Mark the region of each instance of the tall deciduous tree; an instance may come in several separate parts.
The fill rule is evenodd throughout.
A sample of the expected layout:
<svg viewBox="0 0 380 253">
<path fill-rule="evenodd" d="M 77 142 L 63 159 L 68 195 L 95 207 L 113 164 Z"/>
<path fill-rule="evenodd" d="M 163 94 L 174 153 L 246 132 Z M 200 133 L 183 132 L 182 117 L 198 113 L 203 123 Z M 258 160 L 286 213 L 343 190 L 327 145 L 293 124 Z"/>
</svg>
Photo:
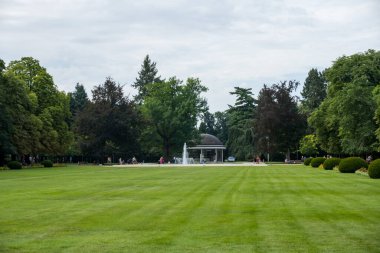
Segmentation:
<svg viewBox="0 0 380 253">
<path fill-rule="evenodd" d="M 306 119 L 301 114 L 297 105 L 297 97 L 292 95 L 292 92 L 295 91 L 299 83 L 295 81 L 284 81 L 269 87 L 265 86 L 260 92 L 258 97 L 257 116 L 255 122 L 256 131 L 257 149 L 261 152 L 271 152 L 269 153 L 280 152 L 286 154 L 286 158 L 290 160 L 290 152 L 297 149 L 298 144 L 301 137 L 304 133 L 306 126 Z"/>
<path fill-rule="evenodd" d="M 214 113 L 215 123 L 215 134 L 219 139 L 222 143 L 226 143 L 228 139 L 228 135 L 227 116 L 227 112 L 221 112 L 219 111 Z"/>
<path fill-rule="evenodd" d="M 254 154 L 254 122 L 256 103 L 252 93 L 251 88 L 246 89 L 246 88 L 235 87 L 235 91 L 229 93 L 237 96 L 236 101 L 234 106 L 229 106 L 228 113 L 227 121 L 228 129 L 228 137 L 227 146 L 230 153 L 240 160 L 252 159 Z"/>
<path fill-rule="evenodd" d="M 329 152 L 333 146 L 340 145 L 342 152 L 350 154 L 362 154 L 374 151 L 379 144 L 375 137 L 376 123 L 374 117 L 376 108 L 373 93 L 375 86 L 380 84 L 380 51 L 370 50 L 366 52 L 338 58 L 331 67 L 327 69 L 325 75 L 328 80 L 327 97 L 318 109 L 309 117 L 309 122 L 316 131 L 317 136 L 322 148 Z"/>
<path fill-rule="evenodd" d="M 114 152 L 118 155 L 122 155 L 126 157 L 131 157 L 139 153 L 139 148 L 138 141 L 140 132 L 139 125 L 140 127 L 141 118 L 134 103 L 124 96 L 122 87 L 109 77 L 108 77 L 104 83 L 94 88 L 92 102 L 87 105 L 78 115 L 76 121 L 76 130 L 80 137 L 80 141 L 82 152 L 86 155 L 93 156 L 101 160 L 106 156 L 113 155 L 109 152 Z"/>
<path fill-rule="evenodd" d="M 215 127 L 215 118 L 213 114 L 208 111 L 206 111 L 202 116 L 202 120 L 199 127 L 199 131 L 200 133 L 204 133 L 214 135 L 216 134 Z"/>
<path fill-rule="evenodd" d="M 302 106 L 302 111 L 308 116 L 319 106 L 326 96 L 327 83 L 322 73 L 317 70 L 313 68 L 309 72 L 304 84 L 301 94 L 303 98 L 301 102 Z"/>
<path fill-rule="evenodd" d="M 149 55 L 146 55 L 142 64 L 140 72 L 138 73 L 138 77 L 132 86 L 132 87 L 136 88 L 138 92 L 136 96 L 135 97 L 135 101 L 139 104 L 140 104 L 144 101 L 145 97 L 148 93 L 148 91 L 147 86 L 152 83 L 157 83 L 161 82 L 160 76 L 157 76 L 158 71 L 156 67 L 156 63 L 150 60 Z"/>
<path fill-rule="evenodd" d="M 69 130 L 68 123 L 71 117 L 69 106 L 69 100 L 67 95 L 63 92 L 59 92 L 51 77 L 44 67 L 40 66 L 39 61 L 29 57 L 24 57 L 19 60 L 11 62 L 6 69 L 6 72 L 12 81 L 11 75 L 17 78 L 18 82 L 17 86 L 23 87 L 26 91 L 27 95 L 27 99 L 19 99 L 19 101 L 14 101 L 16 107 L 16 103 L 27 103 L 26 111 L 28 112 L 30 122 L 26 123 L 20 128 L 16 129 L 15 137 L 20 136 L 15 142 L 21 144 L 17 146 L 17 153 L 22 154 L 35 154 L 39 153 L 52 154 L 63 154 L 73 139 L 71 131 Z M 26 130 L 27 135 L 23 134 Z"/>
<path fill-rule="evenodd" d="M 315 135 L 311 134 L 303 137 L 300 141 L 300 152 L 308 156 L 316 155 L 318 153 L 317 140 Z"/>
<path fill-rule="evenodd" d="M 199 79 L 192 78 L 188 78 L 184 86 L 181 81 L 173 77 L 166 81 L 148 85 L 147 94 L 143 106 L 143 112 L 147 120 L 147 126 L 144 132 L 144 146 L 147 152 L 157 155 L 158 152 L 163 151 L 165 156 L 168 158 L 174 153 L 179 151 L 182 147 L 184 142 L 196 139 L 198 134 L 196 126 L 200 114 L 206 110 L 206 100 L 199 95 L 206 91 L 206 87 L 202 85 Z M 157 147 L 161 147 L 159 150 Z"/>
<path fill-rule="evenodd" d="M 1 75 L 0 88 L 0 96 L 1 112 L 0 121 L 2 126 L 0 135 L 2 140 L 0 145 L 3 152 L 3 154 L 16 154 L 20 155 L 32 153 L 41 150 L 40 136 L 42 125 L 41 120 L 33 114 L 31 112 L 33 105 L 29 96 L 26 88 L 21 81 L 14 76 L 13 73 L 4 73 Z"/>
</svg>

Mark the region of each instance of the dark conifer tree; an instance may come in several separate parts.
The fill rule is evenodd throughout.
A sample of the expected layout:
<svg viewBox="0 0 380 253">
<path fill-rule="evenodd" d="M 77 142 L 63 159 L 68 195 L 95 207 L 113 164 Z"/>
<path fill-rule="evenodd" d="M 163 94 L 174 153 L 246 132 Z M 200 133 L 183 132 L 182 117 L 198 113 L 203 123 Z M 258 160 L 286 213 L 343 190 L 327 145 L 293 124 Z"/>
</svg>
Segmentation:
<svg viewBox="0 0 380 253">
<path fill-rule="evenodd" d="M 138 77 L 132 86 L 133 87 L 137 89 L 138 93 L 135 97 L 135 99 L 136 103 L 141 104 L 144 100 L 145 96 L 146 96 L 148 91 L 147 86 L 148 84 L 161 82 L 160 76 L 157 77 L 158 70 L 157 70 L 155 61 L 153 63 L 147 54 L 142 64 L 140 72 L 138 73 Z"/>
</svg>

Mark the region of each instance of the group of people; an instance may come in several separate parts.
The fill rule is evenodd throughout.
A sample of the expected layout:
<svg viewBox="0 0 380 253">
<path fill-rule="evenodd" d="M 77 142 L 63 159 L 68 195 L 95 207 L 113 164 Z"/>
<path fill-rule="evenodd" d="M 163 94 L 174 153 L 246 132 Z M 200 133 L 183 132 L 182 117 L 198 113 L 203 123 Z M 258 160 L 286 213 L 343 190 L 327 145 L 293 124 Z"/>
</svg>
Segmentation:
<svg viewBox="0 0 380 253">
<path fill-rule="evenodd" d="M 127 160 L 127 164 L 138 164 L 138 162 L 135 156 L 133 156 L 133 158 Z M 158 164 L 164 164 L 165 162 L 165 160 L 163 156 L 161 156 L 158 162 L 160 163 Z M 118 159 L 119 165 L 121 165 L 125 164 L 125 162 L 121 157 Z M 113 162 L 112 161 L 111 157 L 108 157 L 107 162 L 109 163 Z"/>
<path fill-rule="evenodd" d="M 127 160 L 127 164 L 138 164 L 138 162 L 135 156 L 133 156 L 133 158 Z M 119 161 L 119 165 L 121 165 L 125 164 L 125 162 L 120 156 Z M 108 160 L 110 163 L 111 159 L 112 158 L 107 158 L 110 160 Z"/>
</svg>

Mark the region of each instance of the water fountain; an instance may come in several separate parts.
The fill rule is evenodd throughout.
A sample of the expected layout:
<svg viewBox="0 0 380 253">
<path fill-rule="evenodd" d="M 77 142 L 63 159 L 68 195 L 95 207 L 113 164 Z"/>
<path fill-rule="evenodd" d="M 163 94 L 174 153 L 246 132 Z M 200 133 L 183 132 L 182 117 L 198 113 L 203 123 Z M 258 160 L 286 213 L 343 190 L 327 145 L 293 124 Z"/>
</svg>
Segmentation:
<svg viewBox="0 0 380 253">
<path fill-rule="evenodd" d="M 188 164 L 187 153 L 187 147 L 185 142 L 183 148 L 182 160 L 182 164 Z"/>
</svg>

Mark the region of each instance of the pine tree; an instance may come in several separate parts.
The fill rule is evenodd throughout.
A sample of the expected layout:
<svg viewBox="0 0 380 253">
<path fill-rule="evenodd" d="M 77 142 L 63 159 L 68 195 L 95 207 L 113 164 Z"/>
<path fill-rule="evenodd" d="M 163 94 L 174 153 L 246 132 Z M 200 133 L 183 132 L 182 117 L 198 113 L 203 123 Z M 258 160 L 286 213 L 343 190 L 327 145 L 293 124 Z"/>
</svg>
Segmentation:
<svg viewBox="0 0 380 253">
<path fill-rule="evenodd" d="M 135 99 L 136 103 L 141 104 L 142 104 L 148 91 L 147 86 L 148 84 L 161 82 L 160 76 L 157 77 L 158 70 L 157 70 L 155 61 L 153 63 L 147 54 L 144 59 L 143 63 L 141 66 L 141 71 L 138 73 L 139 75 L 135 82 L 135 83 L 131 86 L 137 89 L 138 93 L 135 97 Z"/>
<path fill-rule="evenodd" d="M 68 93 L 68 94 L 70 97 L 70 110 L 73 116 L 75 116 L 78 112 L 82 111 L 85 106 L 89 101 L 88 96 L 83 85 L 78 83 L 77 83 L 75 87 L 75 91 L 72 93 Z"/>
</svg>

